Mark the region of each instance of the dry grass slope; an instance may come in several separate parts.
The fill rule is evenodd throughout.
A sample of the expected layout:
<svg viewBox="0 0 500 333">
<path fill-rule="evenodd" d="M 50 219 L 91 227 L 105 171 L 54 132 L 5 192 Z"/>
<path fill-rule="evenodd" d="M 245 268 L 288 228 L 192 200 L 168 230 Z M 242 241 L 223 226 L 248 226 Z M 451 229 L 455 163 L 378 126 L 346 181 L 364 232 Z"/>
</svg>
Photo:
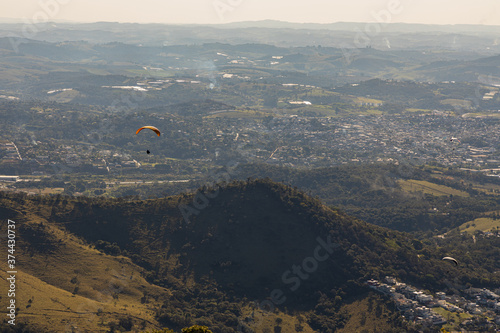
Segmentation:
<svg viewBox="0 0 500 333">
<path fill-rule="evenodd" d="M 463 224 L 458 229 L 462 232 L 466 232 L 471 234 L 475 234 L 473 233 L 478 230 L 485 232 L 495 230 L 500 227 L 500 221 L 499 219 L 487 218 L 478 218 L 474 220 Z"/>
<path fill-rule="evenodd" d="M 343 328 L 337 331 L 339 333 L 346 333 L 357 332 L 361 333 L 376 332 L 393 332 L 395 315 L 393 311 L 387 307 L 382 296 L 371 293 L 366 296 L 360 297 L 354 300 L 341 308 L 350 314 L 349 320 Z"/>
<path fill-rule="evenodd" d="M 16 250 L 17 268 L 16 299 L 19 310 L 17 318 L 18 322 L 28 322 L 42 332 L 48 331 L 59 332 L 71 331 L 71 327 L 77 327 L 83 332 L 108 332 L 110 323 L 129 317 L 134 326 L 133 330 L 161 328 L 154 318 L 154 308 L 160 305 L 156 300 L 160 294 L 171 293 L 167 290 L 148 283 L 141 275 L 142 269 L 124 257 L 112 257 L 86 245 L 79 239 L 45 221 L 27 219 L 17 223 L 17 229 L 24 232 L 24 237 L 18 237 L 19 241 Z M 30 242 L 22 241 L 32 230 L 40 232 L 34 238 L 30 236 Z M 7 274 L 2 270 L 1 274 L 2 284 L 6 283 Z M 39 250 L 43 244 L 47 250 Z"/>
<path fill-rule="evenodd" d="M 398 182 L 403 190 L 409 193 L 419 193 L 430 194 L 436 196 L 443 196 L 452 195 L 456 196 L 469 197 L 468 193 L 458 190 L 452 188 L 447 186 L 435 184 L 427 181 L 409 180 L 399 180 Z"/>
</svg>

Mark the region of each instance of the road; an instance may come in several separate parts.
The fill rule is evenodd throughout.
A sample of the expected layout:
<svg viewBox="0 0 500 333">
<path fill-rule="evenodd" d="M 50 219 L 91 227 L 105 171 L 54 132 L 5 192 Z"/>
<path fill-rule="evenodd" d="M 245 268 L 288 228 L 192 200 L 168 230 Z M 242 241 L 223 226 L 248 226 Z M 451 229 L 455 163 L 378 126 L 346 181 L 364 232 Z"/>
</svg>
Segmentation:
<svg viewBox="0 0 500 333">
<path fill-rule="evenodd" d="M 121 181 L 109 182 L 105 182 L 107 186 L 108 185 L 132 185 L 145 184 L 149 184 L 160 183 L 158 184 L 165 183 L 183 183 L 191 181 L 189 180 L 166 180 L 164 181 Z"/>
</svg>

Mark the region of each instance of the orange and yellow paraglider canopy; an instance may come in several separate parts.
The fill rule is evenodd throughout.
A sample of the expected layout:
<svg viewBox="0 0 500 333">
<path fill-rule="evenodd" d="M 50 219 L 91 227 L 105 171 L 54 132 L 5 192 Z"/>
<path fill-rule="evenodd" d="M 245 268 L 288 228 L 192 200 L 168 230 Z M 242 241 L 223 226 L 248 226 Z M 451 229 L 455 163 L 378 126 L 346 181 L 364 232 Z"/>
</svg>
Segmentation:
<svg viewBox="0 0 500 333">
<path fill-rule="evenodd" d="M 142 130 L 145 129 L 149 129 L 153 131 L 154 131 L 159 137 L 161 133 L 160 133 L 159 129 L 153 126 L 144 126 L 140 128 L 136 131 L 136 135 L 137 134 Z"/>
</svg>

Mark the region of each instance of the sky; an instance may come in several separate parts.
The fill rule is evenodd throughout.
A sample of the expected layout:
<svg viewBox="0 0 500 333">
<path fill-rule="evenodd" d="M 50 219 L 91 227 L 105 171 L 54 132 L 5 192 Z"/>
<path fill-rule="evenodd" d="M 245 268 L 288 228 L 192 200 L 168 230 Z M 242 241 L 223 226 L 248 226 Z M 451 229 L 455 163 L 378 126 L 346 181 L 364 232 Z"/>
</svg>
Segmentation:
<svg viewBox="0 0 500 333">
<path fill-rule="evenodd" d="M 0 5 L 0 18 L 22 19 L 26 22 L 35 23 L 64 20 L 79 22 L 95 22 L 99 21 L 118 22 L 183 24 L 217 24 L 244 21 L 275 20 L 303 23 L 371 22 L 443 24 L 473 24 L 500 25 L 500 0 L 346 0 L 141 0 L 31 0 L 13 1 L 1 0 Z"/>
</svg>

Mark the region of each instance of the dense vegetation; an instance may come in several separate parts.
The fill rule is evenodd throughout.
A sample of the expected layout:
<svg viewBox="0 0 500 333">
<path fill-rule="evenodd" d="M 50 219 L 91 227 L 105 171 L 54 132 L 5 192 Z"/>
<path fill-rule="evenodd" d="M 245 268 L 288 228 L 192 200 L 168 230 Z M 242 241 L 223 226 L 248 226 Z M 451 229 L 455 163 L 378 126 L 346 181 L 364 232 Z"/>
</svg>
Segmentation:
<svg viewBox="0 0 500 333">
<path fill-rule="evenodd" d="M 254 165 L 242 165 L 239 170 L 239 174 L 249 177 L 267 177 L 293 185 L 318 197 L 327 204 L 340 208 L 347 213 L 365 221 L 392 229 L 423 234 L 428 238 L 434 233 L 442 233 L 481 216 L 500 207 L 500 198 L 496 195 L 488 195 L 475 189 L 476 184 L 500 184 L 498 180 L 492 177 L 486 177 L 477 173 L 470 173 L 446 168 L 405 165 L 401 166 L 390 165 L 348 166 L 307 170 L 284 168 L 260 164 Z M 402 179 L 413 179 L 429 181 L 469 193 L 468 197 L 448 195 L 436 195 L 405 192 L 397 182 Z"/>
</svg>

